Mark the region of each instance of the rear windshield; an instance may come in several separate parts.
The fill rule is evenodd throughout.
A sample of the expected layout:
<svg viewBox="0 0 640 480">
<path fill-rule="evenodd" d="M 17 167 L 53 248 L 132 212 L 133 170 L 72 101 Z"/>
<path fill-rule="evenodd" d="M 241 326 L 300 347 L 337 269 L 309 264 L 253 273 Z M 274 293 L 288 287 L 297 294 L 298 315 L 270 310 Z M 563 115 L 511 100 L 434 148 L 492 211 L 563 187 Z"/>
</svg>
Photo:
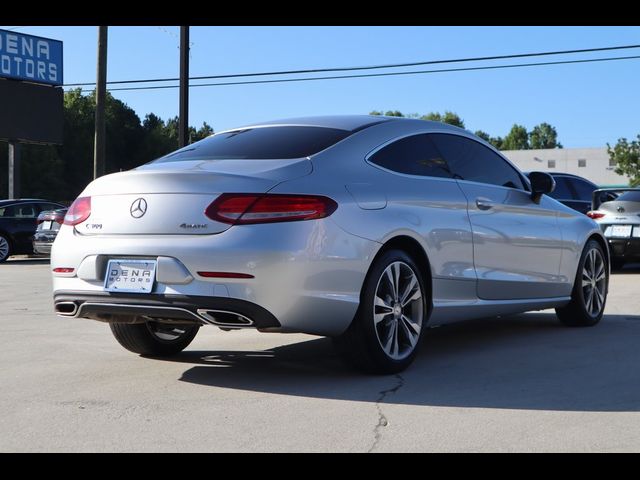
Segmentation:
<svg viewBox="0 0 640 480">
<path fill-rule="evenodd" d="M 620 194 L 615 200 L 616 201 L 621 201 L 640 202 L 640 191 L 628 191 Z"/>
<path fill-rule="evenodd" d="M 232 159 L 290 159 L 306 157 L 321 151 L 349 136 L 352 132 L 347 130 L 319 127 L 305 126 L 275 126 L 238 130 L 217 134 L 183 148 L 158 159 L 150 163 L 160 163 L 182 161 Z"/>
</svg>

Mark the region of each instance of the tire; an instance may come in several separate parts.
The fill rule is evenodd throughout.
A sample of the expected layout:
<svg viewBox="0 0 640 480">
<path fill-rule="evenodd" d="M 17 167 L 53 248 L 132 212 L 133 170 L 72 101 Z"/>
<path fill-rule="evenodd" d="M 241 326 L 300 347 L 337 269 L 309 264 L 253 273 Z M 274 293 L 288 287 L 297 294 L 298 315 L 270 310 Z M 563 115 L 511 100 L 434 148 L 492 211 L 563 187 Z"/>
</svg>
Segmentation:
<svg viewBox="0 0 640 480">
<path fill-rule="evenodd" d="M 590 240 L 585 247 L 579 262 L 570 303 L 564 307 L 556 309 L 557 316 L 564 325 L 576 327 L 594 326 L 602 319 L 608 291 L 609 273 L 606 257 L 600 244 L 594 240 Z"/>
<path fill-rule="evenodd" d="M 188 346 L 196 335 L 199 329 L 199 325 L 178 325 L 164 324 L 157 322 L 148 322 L 144 323 L 133 324 L 119 323 L 109 323 L 111 330 L 118 343 L 126 349 L 134 353 L 147 356 L 168 356 L 178 354 Z"/>
<path fill-rule="evenodd" d="M 0 263 L 1 263 L 7 260 L 12 253 L 11 243 L 9 239 L 3 235 L 0 235 Z"/>
<path fill-rule="evenodd" d="M 425 330 L 428 310 L 425 285 L 420 271 L 411 257 L 402 251 L 393 249 L 385 252 L 377 259 L 365 278 L 357 313 L 349 328 L 340 336 L 334 338 L 334 345 L 343 358 L 350 364 L 363 371 L 378 374 L 391 374 L 401 372 L 409 366 L 414 359 Z M 399 284 L 399 288 L 394 288 L 394 284 Z"/>
<path fill-rule="evenodd" d="M 620 270 L 624 267 L 625 263 L 626 262 L 622 259 L 617 258 L 611 260 L 611 270 Z"/>
</svg>

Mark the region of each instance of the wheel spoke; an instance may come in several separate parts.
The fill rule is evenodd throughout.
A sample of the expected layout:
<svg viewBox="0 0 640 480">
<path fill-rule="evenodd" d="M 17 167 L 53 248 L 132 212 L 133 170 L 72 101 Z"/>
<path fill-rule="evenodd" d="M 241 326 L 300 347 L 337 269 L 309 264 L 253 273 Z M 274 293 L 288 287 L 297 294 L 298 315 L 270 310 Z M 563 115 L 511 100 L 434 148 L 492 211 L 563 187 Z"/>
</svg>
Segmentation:
<svg viewBox="0 0 640 480">
<path fill-rule="evenodd" d="M 411 330 L 404 319 L 407 317 L 403 316 L 402 316 L 400 321 L 399 323 L 401 324 L 403 332 L 404 332 L 405 336 L 410 343 L 412 348 L 416 346 L 417 340 L 417 334 Z"/>
<path fill-rule="evenodd" d="M 392 357 L 397 357 L 399 353 L 398 333 L 398 321 L 394 321 L 393 324 L 393 339 L 394 339 L 393 344 Z"/>
<path fill-rule="evenodd" d="M 394 282 L 394 301 L 398 301 L 399 297 L 399 293 L 400 271 L 400 264 L 397 262 L 392 265 L 393 270 Z"/>
<path fill-rule="evenodd" d="M 588 293 L 588 297 L 587 301 L 586 306 L 587 311 L 590 313 L 592 312 L 593 298 L 594 297 L 593 288 L 591 288 Z"/>
<path fill-rule="evenodd" d="M 407 299 L 413 291 L 414 288 L 417 284 L 417 279 L 415 275 L 412 275 L 410 280 L 407 286 L 404 290 L 400 298 L 400 302 L 403 307 L 406 303 Z"/>
<path fill-rule="evenodd" d="M 417 335 L 419 335 L 421 328 L 421 326 L 417 323 L 412 320 L 405 315 L 402 315 L 401 317 L 405 324 Z"/>
</svg>

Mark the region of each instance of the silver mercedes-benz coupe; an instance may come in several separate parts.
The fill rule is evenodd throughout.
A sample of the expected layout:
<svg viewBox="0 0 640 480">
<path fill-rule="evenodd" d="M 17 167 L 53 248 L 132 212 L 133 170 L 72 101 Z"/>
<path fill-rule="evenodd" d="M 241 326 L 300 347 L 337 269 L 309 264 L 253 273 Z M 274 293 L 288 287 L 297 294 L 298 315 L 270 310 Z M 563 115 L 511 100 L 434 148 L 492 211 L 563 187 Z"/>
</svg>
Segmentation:
<svg viewBox="0 0 640 480">
<path fill-rule="evenodd" d="M 533 171 L 528 178 L 489 144 L 464 130 L 437 122 L 373 116 L 337 116 L 282 120 L 223 131 L 128 172 L 107 175 L 89 184 L 70 208 L 54 244 L 51 258 L 55 309 L 58 314 L 108 322 L 116 339 L 128 350 L 153 357 L 175 354 L 186 348 L 202 325 L 215 325 L 222 329 L 253 328 L 266 332 L 298 332 L 333 337 L 338 350 L 357 367 L 376 373 L 400 372 L 411 363 L 427 327 L 467 319 L 553 308 L 564 325 L 590 326 L 602 319 L 610 270 L 607 244 L 597 223 L 546 195 L 556 186 L 548 174 Z"/>
</svg>

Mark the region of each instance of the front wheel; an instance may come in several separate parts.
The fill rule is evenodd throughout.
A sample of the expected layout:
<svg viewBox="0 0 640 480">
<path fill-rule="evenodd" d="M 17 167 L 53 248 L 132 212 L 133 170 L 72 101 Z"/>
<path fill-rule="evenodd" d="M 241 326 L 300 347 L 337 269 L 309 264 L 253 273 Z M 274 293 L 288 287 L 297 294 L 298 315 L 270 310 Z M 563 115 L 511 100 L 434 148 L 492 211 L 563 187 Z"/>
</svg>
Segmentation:
<svg viewBox="0 0 640 480">
<path fill-rule="evenodd" d="M 592 326 L 598 323 L 603 316 L 608 290 L 609 270 L 603 250 L 598 241 L 592 240 L 587 243 L 584 249 L 579 263 L 570 303 L 564 307 L 556 309 L 557 316 L 562 323 L 568 326 Z"/>
<path fill-rule="evenodd" d="M 196 335 L 199 329 L 199 325 L 184 325 L 166 324 L 150 321 L 150 322 L 134 324 L 118 323 L 110 323 L 111 330 L 118 343 L 126 349 L 137 354 L 152 356 L 165 356 L 177 354 L 189 345 Z"/>
<path fill-rule="evenodd" d="M 405 252 L 398 250 L 388 250 L 375 263 L 368 274 L 362 290 L 360 307 L 350 327 L 341 336 L 333 339 L 338 350 L 348 362 L 365 371 L 382 374 L 397 373 L 407 368 L 414 358 L 424 330 L 427 311 L 426 292 L 421 274 L 414 261 Z"/>
</svg>

